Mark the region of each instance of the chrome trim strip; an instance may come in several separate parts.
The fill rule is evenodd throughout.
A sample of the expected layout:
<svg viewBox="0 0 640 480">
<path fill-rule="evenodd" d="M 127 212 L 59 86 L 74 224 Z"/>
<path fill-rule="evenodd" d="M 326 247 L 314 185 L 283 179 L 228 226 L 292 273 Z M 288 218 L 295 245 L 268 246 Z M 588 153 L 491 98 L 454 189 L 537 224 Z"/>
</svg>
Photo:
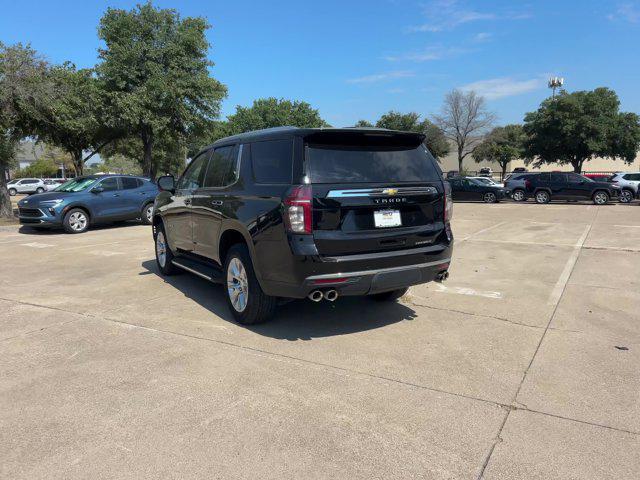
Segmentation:
<svg viewBox="0 0 640 480">
<path fill-rule="evenodd" d="M 428 186 L 426 187 L 385 187 L 361 189 L 335 190 L 330 190 L 325 198 L 363 197 L 393 196 L 398 195 L 406 196 L 411 195 L 437 194 L 438 190 L 434 187 Z M 394 194 L 386 193 L 387 190 L 393 190 Z"/>
<path fill-rule="evenodd" d="M 178 262 L 174 259 L 173 261 L 172 259 L 172 264 L 187 271 L 207 280 L 212 281 L 212 277 L 210 277 L 196 270 L 186 266 Z"/>
<path fill-rule="evenodd" d="M 358 276 L 373 275 L 380 273 L 385 273 L 408 270 L 415 268 L 431 267 L 445 263 L 450 263 L 451 259 L 449 258 L 420 264 L 416 264 L 398 267 L 393 267 L 363 271 L 316 275 L 308 277 L 304 280 L 309 281 L 322 279 L 345 278 Z"/>
</svg>

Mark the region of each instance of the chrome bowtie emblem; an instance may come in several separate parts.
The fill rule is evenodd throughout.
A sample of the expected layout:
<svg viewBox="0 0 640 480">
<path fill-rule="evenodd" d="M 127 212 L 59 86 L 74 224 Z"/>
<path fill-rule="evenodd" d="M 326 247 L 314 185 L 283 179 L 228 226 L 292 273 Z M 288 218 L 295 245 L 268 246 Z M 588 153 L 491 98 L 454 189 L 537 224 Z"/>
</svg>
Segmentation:
<svg viewBox="0 0 640 480">
<path fill-rule="evenodd" d="M 384 194 L 392 196 L 397 194 L 398 193 L 398 189 L 396 188 L 387 188 L 382 191 L 383 195 Z"/>
</svg>

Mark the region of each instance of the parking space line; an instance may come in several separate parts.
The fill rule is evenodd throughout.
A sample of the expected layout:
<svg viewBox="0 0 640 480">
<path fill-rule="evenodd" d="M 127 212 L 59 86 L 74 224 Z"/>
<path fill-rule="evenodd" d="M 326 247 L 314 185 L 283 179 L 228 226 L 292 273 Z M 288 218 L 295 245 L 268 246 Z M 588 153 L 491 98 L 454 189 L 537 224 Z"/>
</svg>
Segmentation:
<svg viewBox="0 0 640 480">
<path fill-rule="evenodd" d="M 549 297 L 547 304 L 555 306 L 559 302 L 572 271 L 576 263 L 581 250 L 588 236 L 591 229 L 591 225 L 585 226 L 585 228 L 580 238 L 576 243 L 572 252 L 566 263 L 564 268 Z"/>
<path fill-rule="evenodd" d="M 123 243 L 122 241 L 115 241 L 117 242 L 113 242 L 94 244 L 80 245 L 78 246 L 60 249 L 60 251 L 67 251 L 79 249 L 84 248 L 96 247 L 98 246 L 113 245 Z"/>
<path fill-rule="evenodd" d="M 504 221 L 489 227 L 482 229 L 463 238 L 461 241 L 462 242 L 466 241 L 471 238 L 477 235 L 481 234 L 499 227 L 509 222 Z"/>
<path fill-rule="evenodd" d="M 545 246 L 558 246 L 573 247 L 576 245 L 572 243 L 557 243 L 543 242 L 523 241 L 509 240 L 487 239 L 474 239 L 469 240 L 475 242 L 497 243 L 510 244 L 536 245 Z"/>
</svg>

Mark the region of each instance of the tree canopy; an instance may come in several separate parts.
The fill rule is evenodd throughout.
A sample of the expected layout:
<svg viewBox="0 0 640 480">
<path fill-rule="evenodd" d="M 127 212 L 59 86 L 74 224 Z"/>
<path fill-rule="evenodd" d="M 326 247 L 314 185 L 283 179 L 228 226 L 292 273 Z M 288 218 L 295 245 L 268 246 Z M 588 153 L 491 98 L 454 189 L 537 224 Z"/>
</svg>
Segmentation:
<svg viewBox="0 0 640 480">
<path fill-rule="evenodd" d="M 425 145 L 436 158 L 440 158 L 446 156 L 450 150 L 450 145 L 440 129 L 434 124 L 427 119 L 421 119 L 420 114 L 414 112 L 404 113 L 393 111 L 389 111 L 381 116 L 374 125 L 378 128 L 385 128 L 393 130 L 407 131 L 425 134 Z M 363 128 L 375 126 L 366 120 L 359 120 L 355 126 Z"/>
<path fill-rule="evenodd" d="M 297 100 L 279 99 L 270 97 L 255 100 L 250 107 L 237 106 L 235 113 L 228 117 L 227 133 L 234 134 L 255 130 L 283 126 L 291 126 L 305 128 L 317 128 L 330 126 L 321 117 L 318 110 L 313 108 L 309 103 Z"/>
<path fill-rule="evenodd" d="M 114 128 L 121 128 L 141 139 L 143 150 L 143 170 L 148 176 L 155 177 L 158 165 L 153 156 L 153 148 L 157 139 L 163 132 L 171 131 L 175 138 L 184 142 L 188 136 L 202 124 L 215 120 L 219 114 L 221 101 L 226 95 L 226 87 L 210 75 L 209 68 L 214 65 L 207 57 L 209 46 L 205 33 L 209 26 L 203 17 L 182 17 L 173 9 L 158 9 L 147 3 L 128 11 L 120 9 L 109 8 L 100 21 L 99 38 L 105 42 L 105 48 L 99 50 L 100 63 L 97 67 L 98 77 L 104 84 L 110 124 Z"/>
<path fill-rule="evenodd" d="M 477 163 L 485 161 L 498 163 L 501 167 L 503 178 L 510 162 L 524 156 L 524 144 L 526 138 L 522 126 L 517 124 L 511 124 L 503 127 L 497 127 L 493 129 L 477 147 L 473 150 L 473 157 Z"/>
<path fill-rule="evenodd" d="M 527 113 L 525 117 L 524 130 L 527 135 L 526 148 L 527 161 L 537 167 L 548 163 L 571 164 L 575 172 L 581 172 L 585 162 L 597 157 L 605 157 L 623 160 L 628 163 L 633 163 L 640 145 L 640 123 L 638 114 L 619 112 L 619 99 L 615 92 L 607 88 L 598 88 L 592 91 L 561 92 L 553 98 L 545 99 L 536 112 Z"/>
</svg>

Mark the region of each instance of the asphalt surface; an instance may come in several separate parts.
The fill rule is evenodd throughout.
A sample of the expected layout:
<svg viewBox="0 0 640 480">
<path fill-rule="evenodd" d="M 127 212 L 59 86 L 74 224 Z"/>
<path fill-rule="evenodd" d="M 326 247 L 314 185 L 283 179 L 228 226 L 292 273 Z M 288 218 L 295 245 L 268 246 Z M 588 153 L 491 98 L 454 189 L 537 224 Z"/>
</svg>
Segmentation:
<svg viewBox="0 0 640 480">
<path fill-rule="evenodd" d="M 134 224 L 95 229 L 79 236 L 7 226 L 0 229 L 0 479 L 204 478 L 319 479 L 425 478 L 432 479 L 637 479 L 640 464 L 640 205 L 522 204 L 504 203 L 495 205 L 457 203 L 454 215 L 455 252 L 448 282 L 415 287 L 401 302 L 381 305 L 365 298 L 343 298 L 334 303 L 298 301 L 284 305 L 273 322 L 251 328 L 235 325 L 224 303 L 221 288 L 189 274 L 164 279 L 157 274 L 150 228 Z"/>
</svg>

